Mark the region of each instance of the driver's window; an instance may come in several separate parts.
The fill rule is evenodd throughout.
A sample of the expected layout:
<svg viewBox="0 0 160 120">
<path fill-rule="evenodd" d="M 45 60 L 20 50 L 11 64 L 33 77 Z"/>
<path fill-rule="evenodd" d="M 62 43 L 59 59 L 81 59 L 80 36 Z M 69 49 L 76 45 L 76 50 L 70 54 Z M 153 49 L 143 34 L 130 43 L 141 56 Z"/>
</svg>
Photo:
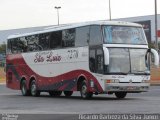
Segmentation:
<svg viewBox="0 0 160 120">
<path fill-rule="evenodd" d="M 90 52 L 89 65 L 90 70 L 95 73 L 103 73 L 104 69 L 103 70 L 104 64 L 103 50 L 100 48 L 93 48 L 95 49 L 90 49 Z"/>
</svg>

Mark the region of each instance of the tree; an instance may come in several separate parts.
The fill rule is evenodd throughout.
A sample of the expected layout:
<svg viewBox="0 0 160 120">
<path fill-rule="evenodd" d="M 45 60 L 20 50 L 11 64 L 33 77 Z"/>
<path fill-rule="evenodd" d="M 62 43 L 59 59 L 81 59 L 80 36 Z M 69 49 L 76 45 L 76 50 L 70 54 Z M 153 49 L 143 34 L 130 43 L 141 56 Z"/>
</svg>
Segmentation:
<svg viewBox="0 0 160 120">
<path fill-rule="evenodd" d="M 4 41 L 1 45 L 0 43 L 0 53 L 6 53 L 6 45 Z"/>
<path fill-rule="evenodd" d="M 148 43 L 148 47 L 150 48 L 154 48 L 155 50 L 155 46 L 154 43 Z"/>
</svg>

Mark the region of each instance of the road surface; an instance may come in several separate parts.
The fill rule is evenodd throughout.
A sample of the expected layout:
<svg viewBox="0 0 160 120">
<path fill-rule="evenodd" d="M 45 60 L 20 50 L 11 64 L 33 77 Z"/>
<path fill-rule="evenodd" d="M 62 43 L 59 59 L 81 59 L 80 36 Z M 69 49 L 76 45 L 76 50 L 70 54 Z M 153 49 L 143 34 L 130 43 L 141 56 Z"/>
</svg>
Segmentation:
<svg viewBox="0 0 160 120">
<path fill-rule="evenodd" d="M 98 95 L 97 97 L 95 94 L 91 100 L 85 100 L 81 99 L 79 92 L 75 92 L 72 96 L 67 98 L 62 93 L 62 96 L 58 97 L 51 97 L 46 93 L 42 93 L 41 97 L 22 96 L 20 91 L 14 90 L 9 89 L 4 86 L 6 85 L 0 85 L 0 113 L 3 114 L 8 114 L 6 113 L 13 114 L 53 114 L 60 115 L 62 118 L 64 114 L 70 114 L 73 116 L 68 118 L 70 119 L 76 114 L 104 114 L 108 113 L 125 114 L 127 113 L 132 114 L 138 113 L 139 114 L 149 114 L 160 113 L 160 86 L 151 86 L 149 92 L 141 93 L 131 93 L 127 95 L 125 99 L 120 100 L 115 97 L 114 95 Z M 40 118 L 38 119 L 42 118 L 44 117 L 38 117 Z"/>
</svg>

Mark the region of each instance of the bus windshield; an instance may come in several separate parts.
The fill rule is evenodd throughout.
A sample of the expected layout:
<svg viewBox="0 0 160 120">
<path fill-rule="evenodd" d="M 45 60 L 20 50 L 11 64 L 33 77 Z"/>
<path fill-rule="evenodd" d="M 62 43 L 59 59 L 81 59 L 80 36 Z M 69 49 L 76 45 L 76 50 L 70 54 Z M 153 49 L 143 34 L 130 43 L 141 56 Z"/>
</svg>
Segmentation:
<svg viewBox="0 0 160 120">
<path fill-rule="evenodd" d="M 110 44 L 137 44 L 135 45 L 140 44 L 147 44 L 145 36 L 142 28 L 141 27 L 137 27 L 123 26 L 104 26 L 104 43 L 107 44 L 107 43 Z"/>
<path fill-rule="evenodd" d="M 112 73 L 116 74 L 114 73 L 121 74 L 130 74 L 128 73 L 135 74 L 149 74 L 149 69 L 148 64 L 145 57 L 147 50 L 148 49 L 137 49 L 121 48 L 109 48 L 110 59 L 110 63 L 108 67 L 107 73 Z"/>
</svg>

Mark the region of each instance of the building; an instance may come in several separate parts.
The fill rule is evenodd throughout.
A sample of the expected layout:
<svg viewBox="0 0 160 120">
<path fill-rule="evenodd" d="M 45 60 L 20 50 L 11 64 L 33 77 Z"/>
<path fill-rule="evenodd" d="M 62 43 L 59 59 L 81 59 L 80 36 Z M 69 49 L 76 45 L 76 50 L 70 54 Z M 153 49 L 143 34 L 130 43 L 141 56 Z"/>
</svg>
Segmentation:
<svg viewBox="0 0 160 120">
<path fill-rule="evenodd" d="M 147 16 L 130 17 L 128 18 L 112 19 L 118 21 L 123 21 L 134 22 L 142 24 L 146 34 L 148 42 L 150 43 L 153 42 L 154 44 L 155 40 L 155 16 L 153 15 L 149 15 Z M 37 31 L 39 30 L 43 30 L 45 28 L 53 26 L 54 25 L 51 25 L 49 26 L 34 27 L 28 28 L 16 29 L 8 30 L 0 31 L 0 44 L 3 44 L 1 43 L 6 42 L 6 40 L 9 35 L 16 34 L 20 34 L 24 33 Z M 158 14 L 157 17 L 158 27 L 157 27 L 158 29 L 159 41 L 160 43 L 160 14 Z"/>
</svg>

